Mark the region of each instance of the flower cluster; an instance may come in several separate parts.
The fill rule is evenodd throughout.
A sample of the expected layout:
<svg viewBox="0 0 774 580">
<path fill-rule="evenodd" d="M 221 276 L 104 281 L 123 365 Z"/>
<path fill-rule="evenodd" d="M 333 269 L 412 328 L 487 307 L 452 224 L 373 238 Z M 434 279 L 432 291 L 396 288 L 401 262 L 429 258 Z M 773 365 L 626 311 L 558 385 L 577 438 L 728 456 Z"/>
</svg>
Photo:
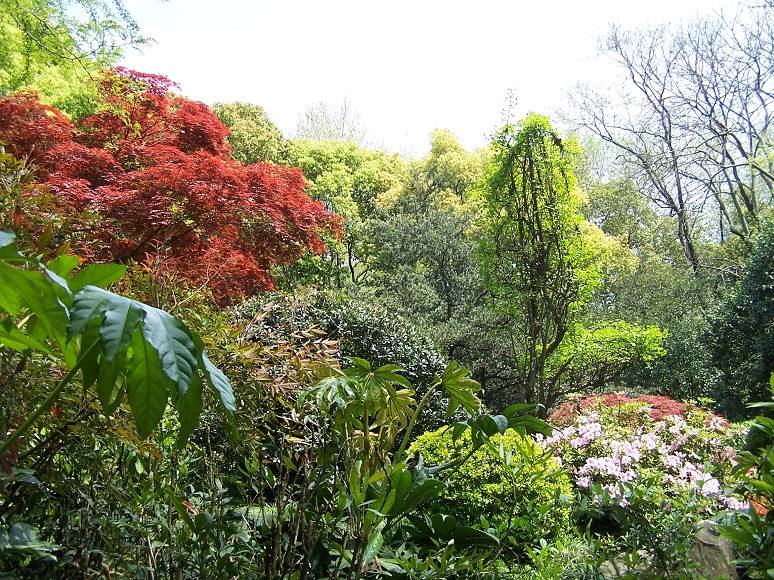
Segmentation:
<svg viewBox="0 0 774 580">
<path fill-rule="evenodd" d="M 568 409 L 560 409 L 560 422 L 566 425 L 547 438 L 538 436 L 538 443 L 548 450 L 552 450 L 555 456 L 574 476 L 576 485 L 580 490 L 600 490 L 612 497 L 620 497 L 620 506 L 627 505 L 624 490 L 641 480 L 658 481 L 666 495 L 688 492 L 714 500 L 717 508 L 737 509 L 746 507 L 742 501 L 721 494 L 724 486 L 733 483 L 727 480 L 735 458 L 734 445 L 745 435 L 740 428 L 733 427 L 722 418 L 687 405 L 658 398 L 659 412 L 655 414 L 648 401 L 628 399 L 623 395 L 603 397 L 591 397 L 574 403 L 575 417 L 568 416 Z M 661 413 L 666 407 L 680 411 L 675 414 Z"/>
</svg>

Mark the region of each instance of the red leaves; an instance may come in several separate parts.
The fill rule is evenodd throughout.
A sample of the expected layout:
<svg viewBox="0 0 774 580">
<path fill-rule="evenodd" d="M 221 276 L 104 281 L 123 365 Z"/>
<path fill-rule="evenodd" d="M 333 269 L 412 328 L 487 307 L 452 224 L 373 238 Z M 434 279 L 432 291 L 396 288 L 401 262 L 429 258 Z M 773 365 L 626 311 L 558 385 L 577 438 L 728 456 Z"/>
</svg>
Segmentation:
<svg viewBox="0 0 774 580">
<path fill-rule="evenodd" d="M 190 153 L 198 151 L 205 151 L 214 155 L 227 156 L 231 155 L 231 148 L 227 141 L 228 129 L 221 123 L 210 109 L 202 103 L 190 101 L 182 98 L 176 98 L 173 103 L 175 109 L 169 121 L 170 134 L 176 147 L 185 152 Z"/>
<path fill-rule="evenodd" d="M 20 94 L 0 99 L 0 141 L 6 142 L 10 151 L 20 156 L 32 156 L 37 165 L 39 179 L 76 209 L 97 211 L 105 218 L 99 231 L 94 232 L 88 248 L 79 249 L 96 259 L 141 259 L 145 254 L 162 252 L 166 266 L 196 284 L 207 284 L 223 302 L 274 286 L 268 270 L 275 264 L 292 262 L 306 250 L 317 253 L 325 251 L 320 232 L 340 233 L 340 219 L 307 196 L 301 170 L 263 164 L 245 166 L 229 157 L 227 131 L 206 105 L 167 93 L 173 85 L 167 78 L 114 68 L 101 81 L 104 109 L 77 122 L 77 130 L 64 115 L 38 102 L 32 94 Z"/>
<path fill-rule="evenodd" d="M 696 411 L 697 407 L 691 404 L 681 402 L 665 396 L 641 396 L 629 399 L 625 393 L 613 393 L 615 394 L 595 395 L 573 399 L 563 403 L 557 407 L 548 419 L 549 423 L 559 426 L 564 426 L 572 422 L 582 410 L 594 407 L 616 407 L 631 403 L 644 403 L 647 407 L 650 418 L 654 421 L 662 421 L 665 417 L 672 416 L 686 417 L 686 412 Z M 707 413 L 710 418 L 718 416 L 711 413 Z"/>
<path fill-rule="evenodd" d="M 6 144 L 8 151 L 20 159 L 29 157 L 34 163 L 42 158 L 46 152 L 60 144 L 70 142 L 73 134 L 72 126 L 68 118 L 57 110 L 38 101 L 38 94 L 31 92 L 21 92 L 3 98 L 0 108 L 0 140 Z"/>
</svg>

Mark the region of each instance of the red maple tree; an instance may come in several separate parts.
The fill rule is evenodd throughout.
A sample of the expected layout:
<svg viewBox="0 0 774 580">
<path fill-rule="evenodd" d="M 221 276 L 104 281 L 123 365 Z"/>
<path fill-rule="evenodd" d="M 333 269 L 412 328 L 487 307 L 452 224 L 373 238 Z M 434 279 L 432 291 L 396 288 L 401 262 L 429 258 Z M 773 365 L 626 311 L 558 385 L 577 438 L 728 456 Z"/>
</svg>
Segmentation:
<svg viewBox="0 0 774 580">
<path fill-rule="evenodd" d="M 221 302 L 274 287 L 269 270 L 273 265 L 297 260 L 305 250 L 316 253 L 326 251 L 320 232 L 340 234 L 341 219 L 306 194 L 306 185 L 300 169 L 259 163 L 248 167 L 231 158 L 226 129 L 207 106 L 170 92 L 175 86 L 168 78 L 117 68 L 106 72 L 99 83 L 104 104 L 98 112 L 72 123 L 61 112 L 40 103 L 34 93 L 19 93 L 0 99 L 0 139 L 15 156 L 28 158 L 36 169 L 36 180 L 78 211 L 95 211 L 102 217 L 100 226 L 78 250 L 96 260 L 140 260 L 147 255 L 163 255 L 165 266 L 197 285 L 208 285 Z"/>
</svg>

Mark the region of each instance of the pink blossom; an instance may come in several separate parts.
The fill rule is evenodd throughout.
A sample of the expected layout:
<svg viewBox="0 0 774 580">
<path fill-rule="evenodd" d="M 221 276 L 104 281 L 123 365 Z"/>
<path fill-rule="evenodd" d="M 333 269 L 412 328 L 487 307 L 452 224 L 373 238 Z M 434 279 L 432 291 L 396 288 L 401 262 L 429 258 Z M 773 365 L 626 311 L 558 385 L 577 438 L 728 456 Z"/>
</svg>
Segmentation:
<svg viewBox="0 0 774 580">
<path fill-rule="evenodd" d="M 587 445 L 589 441 L 585 438 L 581 437 L 578 437 L 571 440 L 570 443 L 571 446 L 576 449 L 583 447 Z"/>
<path fill-rule="evenodd" d="M 644 434 L 641 439 L 643 448 L 650 451 L 655 450 L 658 446 L 658 437 L 653 434 Z"/>
<path fill-rule="evenodd" d="M 630 457 L 632 461 L 637 462 L 640 460 L 641 456 L 639 449 L 631 442 L 627 441 L 624 447 L 623 451 L 626 456 Z"/>
<path fill-rule="evenodd" d="M 684 479 L 690 479 L 691 481 L 695 481 L 697 472 L 697 468 L 694 464 L 690 462 L 686 462 L 684 466 L 680 469 L 680 477 Z"/>
<path fill-rule="evenodd" d="M 709 479 L 705 479 L 702 483 L 701 488 L 701 493 L 706 496 L 718 494 L 721 490 L 719 481 L 715 478 L 710 477 Z"/>
<path fill-rule="evenodd" d="M 710 421 L 709 428 L 715 430 L 719 431 L 723 431 L 726 426 L 725 421 L 722 417 L 718 416 L 714 416 Z"/>
<path fill-rule="evenodd" d="M 667 454 L 662 457 L 662 462 L 665 467 L 675 469 L 679 468 L 683 460 L 678 456 L 674 454 Z"/>
<path fill-rule="evenodd" d="M 738 499 L 733 497 L 719 496 L 719 500 L 726 505 L 729 509 L 737 511 L 747 510 L 750 505 L 748 502 L 738 500 Z"/>
</svg>

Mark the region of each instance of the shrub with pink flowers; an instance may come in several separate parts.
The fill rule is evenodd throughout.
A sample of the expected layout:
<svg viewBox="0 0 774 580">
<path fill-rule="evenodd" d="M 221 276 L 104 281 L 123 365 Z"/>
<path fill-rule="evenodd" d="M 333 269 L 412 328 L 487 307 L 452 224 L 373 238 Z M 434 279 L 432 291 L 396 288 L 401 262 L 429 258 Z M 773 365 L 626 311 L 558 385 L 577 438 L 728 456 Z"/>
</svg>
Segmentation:
<svg viewBox="0 0 774 580">
<path fill-rule="evenodd" d="M 704 496 L 716 498 L 719 508 L 738 505 L 734 499 L 720 493 L 733 482 L 727 480 L 735 458 L 735 448 L 739 448 L 744 434 L 741 428 L 732 426 L 723 418 L 698 408 L 663 397 L 644 397 L 630 400 L 621 394 L 603 397 L 590 397 L 577 401 L 574 418 L 567 417 L 566 408 L 560 408 L 563 426 L 548 438 L 537 437 L 544 448 L 553 450 L 556 457 L 571 472 L 578 487 L 586 490 L 596 483 L 613 496 L 621 489 L 619 484 L 634 484 L 643 477 L 658 474 L 666 492 L 679 493 L 692 489 Z M 664 407 L 676 409 L 674 414 L 664 414 Z"/>
<path fill-rule="evenodd" d="M 628 398 L 624 395 L 605 395 L 575 400 L 561 406 L 551 418 L 558 429 L 549 438 L 537 437 L 539 444 L 554 453 L 555 457 L 568 471 L 577 493 L 576 523 L 604 538 L 616 538 L 618 548 L 633 549 L 645 548 L 662 560 L 662 565 L 673 564 L 677 554 L 688 555 L 692 524 L 727 511 L 747 508 L 743 499 L 730 494 L 735 482 L 731 472 L 745 433 L 744 428 L 731 425 L 723 418 L 693 406 L 662 397 Z"/>
</svg>

